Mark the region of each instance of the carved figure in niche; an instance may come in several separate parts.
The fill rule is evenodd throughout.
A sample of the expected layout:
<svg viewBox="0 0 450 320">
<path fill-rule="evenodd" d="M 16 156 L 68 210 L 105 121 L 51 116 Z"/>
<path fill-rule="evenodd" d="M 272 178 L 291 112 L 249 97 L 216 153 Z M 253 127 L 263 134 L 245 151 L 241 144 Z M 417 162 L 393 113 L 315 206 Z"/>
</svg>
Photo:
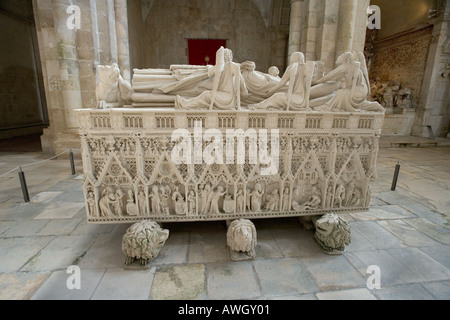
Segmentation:
<svg viewBox="0 0 450 320">
<path fill-rule="evenodd" d="M 236 202 L 232 197 L 231 195 L 227 194 L 224 199 L 223 202 L 223 211 L 228 214 L 231 214 L 235 212 L 236 208 Z"/>
<path fill-rule="evenodd" d="M 210 195 L 212 191 L 211 190 L 212 188 L 210 183 L 209 183 L 205 185 L 200 195 L 200 203 L 201 213 L 202 215 L 206 215 L 209 209 L 210 201 L 209 202 Z"/>
<path fill-rule="evenodd" d="M 172 194 L 172 199 L 175 210 L 175 213 L 178 215 L 185 215 L 186 213 L 186 205 L 184 197 L 181 193 L 180 193 L 178 185 L 177 187 L 176 185 L 175 190 Z"/>
<path fill-rule="evenodd" d="M 149 197 L 151 202 L 151 210 L 152 214 L 156 215 L 160 215 L 162 213 L 161 206 L 161 200 L 159 191 L 159 187 L 157 185 L 153 185 L 152 187 L 152 191 Z"/>
<path fill-rule="evenodd" d="M 362 201 L 361 197 L 362 195 L 362 193 L 360 189 L 356 187 L 353 190 L 351 198 L 348 204 L 348 207 L 354 208 L 359 206 Z"/>
<path fill-rule="evenodd" d="M 354 181 L 350 181 L 347 185 L 345 192 L 345 200 L 343 203 L 343 204 L 345 207 L 349 207 L 355 188 L 355 183 Z"/>
<path fill-rule="evenodd" d="M 188 195 L 187 199 L 188 205 L 188 215 L 191 216 L 195 216 L 196 214 L 196 195 L 194 191 L 192 190 L 191 190 Z"/>
<path fill-rule="evenodd" d="M 218 186 L 215 191 L 212 192 L 210 208 L 210 212 L 213 216 L 214 215 L 220 214 L 219 205 L 219 200 L 228 192 L 228 188 L 226 189 L 225 190 L 222 186 Z"/>
<path fill-rule="evenodd" d="M 280 198 L 278 189 L 274 189 L 276 190 L 273 190 L 272 194 L 266 196 L 266 199 L 267 201 L 265 206 L 265 210 L 268 211 L 278 211 L 279 209 L 279 204 Z"/>
<path fill-rule="evenodd" d="M 135 201 L 134 194 L 132 190 L 129 190 L 128 195 L 128 197 L 126 209 L 127 214 L 131 216 L 136 216 L 138 215 L 137 208 Z"/>
<path fill-rule="evenodd" d="M 256 183 L 254 191 L 251 194 L 251 211 L 255 213 L 257 213 L 261 211 L 262 204 L 262 200 L 264 193 L 264 191 L 262 186 L 260 183 Z"/>
<path fill-rule="evenodd" d="M 333 197 L 333 191 L 334 189 L 332 185 L 329 185 L 327 189 L 326 200 L 326 205 L 325 203 L 326 208 L 331 208 L 333 205 L 332 201 Z"/>
<path fill-rule="evenodd" d="M 129 82 L 124 80 L 121 76 L 119 66 L 115 63 L 110 66 L 103 66 L 101 65 L 97 66 L 99 78 L 96 89 L 96 93 L 98 108 L 116 108 L 121 107 L 126 104 L 131 104 L 132 98 L 132 88 Z"/>
<path fill-rule="evenodd" d="M 252 193 L 250 189 L 248 187 L 246 190 L 246 203 L 247 209 L 250 213 L 252 211 L 251 200 Z"/>
<path fill-rule="evenodd" d="M 91 190 L 89 190 L 88 193 L 87 199 L 87 203 L 88 211 L 90 216 L 95 217 L 96 215 L 96 205 L 94 192 Z"/>
<path fill-rule="evenodd" d="M 116 215 L 115 212 L 115 206 L 117 202 L 116 194 L 115 193 L 113 188 L 108 186 L 106 188 L 104 196 L 100 199 L 99 203 L 100 213 L 100 217 L 112 217 Z"/>
<path fill-rule="evenodd" d="M 284 191 L 283 196 L 282 211 L 286 212 L 290 211 L 290 204 L 289 200 L 290 196 L 290 192 L 289 188 L 285 188 Z"/>
<path fill-rule="evenodd" d="M 256 253 L 257 237 L 256 229 L 253 223 L 249 220 L 244 219 L 240 219 L 232 222 L 229 227 L 227 233 L 227 244 L 230 249 L 231 259 L 234 261 L 240 260 L 239 256 L 241 252 L 245 253 L 248 258 L 252 259 L 256 257 Z"/>
<path fill-rule="evenodd" d="M 254 62 L 250 61 L 247 61 L 241 64 L 241 72 L 245 81 L 246 86 L 249 94 L 247 99 L 242 100 L 243 104 L 255 104 L 261 102 L 267 98 L 267 94 L 275 85 L 279 84 L 280 80 L 281 80 L 278 76 L 279 72 L 278 68 L 274 67 L 269 70 L 269 74 L 265 74 L 257 71 L 255 71 L 256 66 Z M 288 87 L 283 87 L 279 90 L 283 90 L 287 92 Z M 277 74 L 274 76 L 270 75 L 270 70 L 273 74 Z"/>
<path fill-rule="evenodd" d="M 243 191 L 242 189 L 239 189 L 236 196 L 236 200 L 237 212 L 239 213 L 243 213 L 245 210 L 244 204 L 245 200 L 244 196 Z"/>
<path fill-rule="evenodd" d="M 303 206 L 303 210 L 313 210 L 317 209 L 320 205 L 321 204 L 320 191 L 315 185 L 313 188 L 313 190 L 310 198 Z"/>
<path fill-rule="evenodd" d="M 179 109 L 207 109 L 211 110 L 215 109 L 226 110 L 239 110 L 241 105 L 241 95 L 244 97 L 248 96 L 248 92 L 245 86 L 245 81 L 242 76 L 239 64 L 233 62 L 233 55 L 231 50 L 222 47 L 217 51 L 216 68 L 210 70 L 212 74 L 208 75 L 210 76 L 214 75 L 213 91 L 205 91 L 197 97 L 190 99 L 186 99 L 178 95 L 175 101 L 175 107 Z"/>
<path fill-rule="evenodd" d="M 338 185 L 336 189 L 335 196 L 335 206 L 339 208 L 340 208 L 344 205 L 345 197 L 345 187 L 342 185 Z"/>
<path fill-rule="evenodd" d="M 124 210 L 124 204 L 123 199 L 125 195 L 121 189 L 119 187 L 116 191 L 116 201 L 115 205 L 116 215 L 119 216 L 123 216 Z"/>
<path fill-rule="evenodd" d="M 143 190 L 140 190 L 138 196 L 138 201 L 139 211 L 140 215 L 145 215 L 147 210 L 146 209 L 146 198 L 145 194 Z"/>
<path fill-rule="evenodd" d="M 249 109 L 258 110 L 258 109 L 269 110 L 295 110 L 300 111 L 309 109 L 309 100 L 312 77 L 313 69 L 313 65 L 305 63 L 304 53 L 296 52 L 291 55 L 290 64 L 279 83 L 266 93 L 267 99 L 257 104 L 249 105 Z M 288 92 L 279 92 L 288 83 L 289 83 Z"/>
<path fill-rule="evenodd" d="M 377 102 L 373 102 L 366 100 L 370 95 L 370 83 L 368 77 L 368 73 L 364 55 L 361 53 L 346 52 L 338 58 L 336 63 L 337 67 L 332 71 L 321 79 L 318 83 L 323 83 L 327 81 L 334 81 L 339 83 L 339 88 L 333 98 L 323 106 L 315 108 L 315 110 L 338 111 L 353 112 L 362 111 L 385 112 L 384 108 Z"/>
</svg>

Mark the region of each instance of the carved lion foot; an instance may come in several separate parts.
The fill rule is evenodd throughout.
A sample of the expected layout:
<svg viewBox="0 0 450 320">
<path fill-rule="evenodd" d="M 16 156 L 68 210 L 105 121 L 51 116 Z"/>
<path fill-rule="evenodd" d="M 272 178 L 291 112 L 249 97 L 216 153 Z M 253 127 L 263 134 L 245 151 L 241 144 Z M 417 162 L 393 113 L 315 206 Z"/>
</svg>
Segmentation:
<svg viewBox="0 0 450 320">
<path fill-rule="evenodd" d="M 256 256 L 256 250 L 257 238 L 256 229 L 253 223 L 249 220 L 244 219 L 240 219 L 232 222 L 229 226 L 227 233 L 227 244 L 230 249 L 231 261 L 240 261 L 254 259 Z"/>
<path fill-rule="evenodd" d="M 349 245 L 351 241 L 350 227 L 347 221 L 335 214 L 326 214 L 315 222 L 316 231 L 314 235 L 314 239 L 319 245 L 324 253 L 332 255 L 339 255 L 343 253 L 345 249 L 345 246 Z"/>
</svg>

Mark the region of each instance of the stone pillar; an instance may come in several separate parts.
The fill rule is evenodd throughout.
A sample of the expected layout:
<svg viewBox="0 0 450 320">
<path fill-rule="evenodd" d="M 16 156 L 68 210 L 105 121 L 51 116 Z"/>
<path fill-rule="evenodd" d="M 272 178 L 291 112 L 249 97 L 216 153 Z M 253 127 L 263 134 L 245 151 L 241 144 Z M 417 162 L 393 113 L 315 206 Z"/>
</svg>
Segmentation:
<svg viewBox="0 0 450 320">
<path fill-rule="evenodd" d="M 302 16 L 303 0 L 291 0 L 291 7 L 290 28 L 289 39 L 288 56 L 288 60 L 292 53 L 300 51 L 301 37 L 302 30 L 301 29 L 302 20 L 301 17 Z"/>
<path fill-rule="evenodd" d="M 70 0 L 52 0 L 53 6 L 54 26 L 56 33 L 56 38 L 60 73 L 59 82 L 63 103 L 64 117 L 66 128 L 70 130 L 77 130 L 78 126 L 77 117 L 73 110 L 82 108 L 82 100 L 80 90 L 79 67 L 78 62 L 76 36 L 76 30 L 69 29 L 67 25 L 68 17 L 67 8 L 74 3 Z"/>
<path fill-rule="evenodd" d="M 438 8 L 437 18 L 434 24 L 432 40 L 429 50 L 427 63 L 422 87 L 421 96 L 417 112 L 417 117 L 411 134 L 415 136 L 430 137 L 427 126 L 431 126 L 436 137 L 446 137 L 449 129 L 450 115 L 450 83 L 448 74 L 446 75 L 445 71 L 450 59 L 450 1 L 442 2 L 442 6 Z"/>
<path fill-rule="evenodd" d="M 339 13 L 339 18 L 337 39 L 336 52 L 335 58 L 339 57 L 343 53 L 349 50 L 352 50 L 355 31 L 356 18 L 357 10 L 357 0 L 341 0 L 340 8 Z"/>
<path fill-rule="evenodd" d="M 115 0 L 115 26 L 117 41 L 117 49 L 118 63 L 124 79 L 131 82 L 131 75 L 129 43 L 128 28 L 127 5 L 127 0 Z"/>
</svg>

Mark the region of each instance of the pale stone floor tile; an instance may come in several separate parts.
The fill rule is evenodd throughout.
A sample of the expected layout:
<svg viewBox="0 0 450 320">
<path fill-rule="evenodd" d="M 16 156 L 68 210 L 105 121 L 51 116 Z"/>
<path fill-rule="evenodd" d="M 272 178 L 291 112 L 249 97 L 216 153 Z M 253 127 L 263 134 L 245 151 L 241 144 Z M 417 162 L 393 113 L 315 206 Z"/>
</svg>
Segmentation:
<svg viewBox="0 0 450 320">
<path fill-rule="evenodd" d="M 303 300 L 317 300 L 317 298 L 315 294 L 311 293 L 310 294 L 298 295 L 290 295 L 274 297 L 270 297 L 267 299 L 274 300 L 288 301 Z"/>
<path fill-rule="evenodd" d="M 147 300 L 149 297 L 155 271 L 154 267 L 147 270 L 124 270 L 123 268 L 117 269 L 108 269 L 104 274 L 101 280 L 91 298 L 93 300 Z"/>
<path fill-rule="evenodd" d="M 185 232 L 171 232 L 169 236 L 161 250 L 157 258 L 153 259 L 151 263 L 153 265 L 176 264 L 182 264 L 187 263 L 187 258 L 189 246 L 189 233 Z"/>
<path fill-rule="evenodd" d="M 83 203 L 59 202 L 56 202 L 51 204 L 39 215 L 34 218 L 35 220 L 56 219 L 71 219 L 86 205 Z"/>
<path fill-rule="evenodd" d="M 47 225 L 49 221 L 45 220 L 34 221 L 32 220 L 21 220 L 23 221 L 18 221 L 1 236 L 13 238 L 14 237 L 32 237 L 36 235 L 39 231 Z"/>
<path fill-rule="evenodd" d="M 323 255 L 323 253 L 318 245 L 314 241 L 312 232 L 299 227 L 298 228 L 278 229 L 272 230 L 272 235 L 281 251 L 284 257 L 311 257 Z"/>
<path fill-rule="evenodd" d="M 81 221 L 82 217 L 79 216 L 72 219 L 64 219 L 42 220 L 34 220 L 37 221 L 43 221 L 47 222 L 45 226 L 35 233 L 38 235 L 63 235 L 70 234 L 77 226 Z"/>
<path fill-rule="evenodd" d="M 188 263 L 203 263 L 226 262 L 230 261 L 230 254 L 226 244 L 226 231 L 220 232 L 200 232 L 196 233 L 192 232 L 190 236 L 190 240 L 188 258 Z"/>
<path fill-rule="evenodd" d="M 7 273 L 5 274 L 0 274 L 0 300 L 29 300 L 34 293 L 50 275 L 49 273 Z"/>
<path fill-rule="evenodd" d="M 81 260 L 78 265 L 83 269 L 90 269 L 97 268 L 95 269 L 112 268 L 123 268 L 125 261 L 126 257 L 122 251 L 121 247 L 123 235 L 117 234 L 103 234 L 105 235 L 100 235 Z"/>
<path fill-rule="evenodd" d="M 434 299 L 443 300 L 450 300 L 450 281 L 442 281 L 438 282 L 426 283 L 422 284 L 433 296 Z"/>
<path fill-rule="evenodd" d="M 86 253 L 89 248 L 95 240 L 95 236 L 58 236 L 52 241 L 21 269 L 21 271 L 26 272 L 48 271 L 52 271 L 60 269 L 67 269 L 67 267 L 76 263 L 82 255 Z"/>
<path fill-rule="evenodd" d="M 418 204 L 414 204 L 402 205 L 402 207 L 413 213 L 418 217 L 423 218 L 425 218 L 437 224 L 441 225 L 445 225 L 445 224 L 450 222 L 448 218 L 443 214 L 433 209 L 417 203 Z"/>
<path fill-rule="evenodd" d="M 450 270 L 446 268 L 435 260 L 416 248 L 403 248 L 401 249 L 391 249 L 387 251 L 390 255 L 394 257 L 406 266 L 410 270 L 416 274 L 421 280 L 426 281 L 450 280 Z"/>
<path fill-rule="evenodd" d="M 401 247 L 402 245 L 400 240 L 385 229 L 375 221 L 371 221 L 365 222 L 352 222 L 350 225 L 353 230 L 355 230 L 366 239 L 372 243 L 375 247 L 379 249 L 383 249 Z"/>
<path fill-rule="evenodd" d="M 13 272 L 17 271 L 29 261 L 33 257 L 45 247 L 54 237 L 33 237 L 31 238 L 14 238 L 0 239 L 0 273 L 5 272 Z"/>
<path fill-rule="evenodd" d="M 450 250 L 449 246 L 441 245 L 440 244 L 435 246 L 429 247 L 421 247 L 420 250 L 437 261 L 448 269 L 450 270 Z"/>
<path fill-rule="evenodd" d="M 404 246 L 413 247 L 418 247 L 438 245 L 438 243 L 434 240 L 420 232 L 416 229 L 401 220 L 386 220 L 377 222 L 383 227 L 399 238 Z"/>
<path fill-rule="evenodd" d="M 379 250 L 375 251 L 353 252 L 345 255 L 348 260 L 358 269 L 360 273 L 365 279 L 362 285 L 365 286 L 367 280 L 372 274 L 367 272 L 370 266 L 378 266 L 380 269 L 381 286 L 386 287 L 400 284 L 420 282 L 421 280 L 418 275 L 410 270 L 403 264 L 392 256 L 387 252 L 383 250 Z"/>
<path fill-rule="evenodd" d="M 53 272 L 48 279 L 36 292 L 31 299 L 34 300 L 87 300 L 91 299 L 92 295 L 102 278 L 106 270 L 104 269 L 85 269 L 81 268 L 80 273 L 80 280 L 81 288 L 80 290 L 76 289 L 70 290 L 67 285 L 67 281 L 75 274 L 70 274 L 65 270 Z"/>
<path fill-rule="evenodd" d="M 41 192 L 31 199 L 31 203 L 48 203 L 50 202 L 59 196 L 64 192 L 61 191 L 53 192 Z"/>
<path fill-rule="evenodd" d="M 314 280 L 318 288 L 322 291 L 338 290 L 361 287 L 365 285 L 366 281 L 364 278 L 344 256 L 334 256 L 324 255 L 320 257 L 308 258 L 302 259 L 302 262 Z"/>
<path fill-rule="evenodd" d="M 354 289 L 334 291 L 316 293 L 318 299 L 321 300 L 378 300 L 368 289 L 364 288 L 360 288 L 358 289 Z"/>
<path fill-rule="evenodd" d="M 376 250 L 376 247 L 369 241 L 363 237 L 360 233 L 353 229 L 351 231 L 351 243 L 345 248 L 345 252 L 364 251 Z"/>
<path fill-rule="evenodd" d="M 246 261 L 246 262 L 211 264 L 207 264 L 207 295 L 209 299 L 216 300 L 226 300 L 249 299 L 253 299 L 261 296 L 261 292 L 253 266 L 251 262 Z"/>
<path fill-rule="evenodd" d="M 158 267 L 154 276 L 150 298 L 154 300 L 198 300 L 206 298 L 205 285 L 205 264 L 188 264 L 190 265 L 170 266 L 164 266 Z"/>
<path fill-rule="evenodd" d="M 256 259 L 268 259 L 279 258 L 284 257 L 270 230 L 266 229 L 261 230 L 257 230 L 257 238 L 256 255 Z"/>
<path fill-rule="evenodd" d="M 379 299 L 384 300 L 434 300 L 433 295 L 420 284 L 405 284 L 403 285 L 398 285 L 390 287 L 383 287 L 379 290 L 373 290 L 373 292 Z"/>
<path fill-rule="evenodd" d="M 368 212 L 360 213 L 351 213 L 350 215 L 354 217 L 357 220 L 363 221 L 376 220 L 400 219 L 411 217 L 417 217 L 413 213 L 399 206 L 393 205 L 384 205 L 382 206 L 374 206 L 370 208 Z"/>
<path fill-rule="evenodd" d="M 406 219 L 403 221 L 412 226 L 435 240 L 444 244 L 450 245 L 450 230 L 447 228 L 436 224 L 424 218 L 416 218 L 414 219 Z"/>
<path fill-rule="evenodd" d="M 261 287 L 263 295 L 276 295 L 299 294 L 304 294 L 318 291 L 318 289 L 314 282 L 308 274 L 300 259 L 273 259 L 271 260 L 257 260 L 253 262 Z"/>
<path fill-rule="evenodd" d="M 0 236 L 8 230 L 15 224 L 16 224 L 16 221 L 0 221 Z"/>
<path fill-rule="evenodd" d="M 116 225 L 112 224 L 88 224 L 86 218 L 83 218 L 82 220 L 70 234 L 73 235 L 92 235 L 109 234 L 113 233 L 113 231 L 116 227 Z"/>
<path fill-rule="evenodd" d="M 49 204 L 45 204 L 39 203 L 41 204 L 21 203 L 14 203 L 10 208 L 1 207 L 5 208 L 0 212 L 0 220 L 13 220 L 20 221 L 32 219 L 37 215 L 43 211 Z"/>
</svg>

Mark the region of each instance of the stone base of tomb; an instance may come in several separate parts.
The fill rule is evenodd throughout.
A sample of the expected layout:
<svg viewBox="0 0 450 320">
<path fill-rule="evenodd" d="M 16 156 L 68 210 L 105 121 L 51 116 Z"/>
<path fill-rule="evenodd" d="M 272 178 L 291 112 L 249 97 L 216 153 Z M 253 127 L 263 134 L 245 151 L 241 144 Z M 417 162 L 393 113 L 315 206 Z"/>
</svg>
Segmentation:
<svg viewBox="0 0 450 320">
<path fill-rule="evenodd" d="M 270 111 L 261 112 L 247 111 L 187 111 L 170 108 L 142 109 L 84 109 L 78 111 L 81 130 L 82 154 L 85 178 L 83 188 L 86 200 L 87 220 L 91 223 L 133 223 L 150 219 L 157 222 L 207 221 L 310 216 L 321 216 L 332 212 L 338 214 L 343 213 L 368 211 L 370 199 L 370 183 L 375 177 L 379 139 L 384 117 L 384 113 L 333 113 Z M 210 140 L 205 137 L 208 129 L 215 129 L 215 133 L 223 134 L 223 140 L 214 147 L 223 146 L 223 159 L 226 164 L 206 163 L 195 158 L 197 151 L 217 155 Z M 184 137 L 192 138 L 192 163 L 175 163 L 172 158 L 174 149 L 180 141 L 180 137 L 172 140 L 174 132 L 179 129 Z M 256 159 L 249 157 L 249 150 L 256 147 L 258 151 Z M 238 152 L 239 146 L 245 150 L 245 155 L 239 159 Z M 229 132 L 239 134 L 226 138 Z M 234 156 L 233 163 L 226 155 Z"/>
</svg>

